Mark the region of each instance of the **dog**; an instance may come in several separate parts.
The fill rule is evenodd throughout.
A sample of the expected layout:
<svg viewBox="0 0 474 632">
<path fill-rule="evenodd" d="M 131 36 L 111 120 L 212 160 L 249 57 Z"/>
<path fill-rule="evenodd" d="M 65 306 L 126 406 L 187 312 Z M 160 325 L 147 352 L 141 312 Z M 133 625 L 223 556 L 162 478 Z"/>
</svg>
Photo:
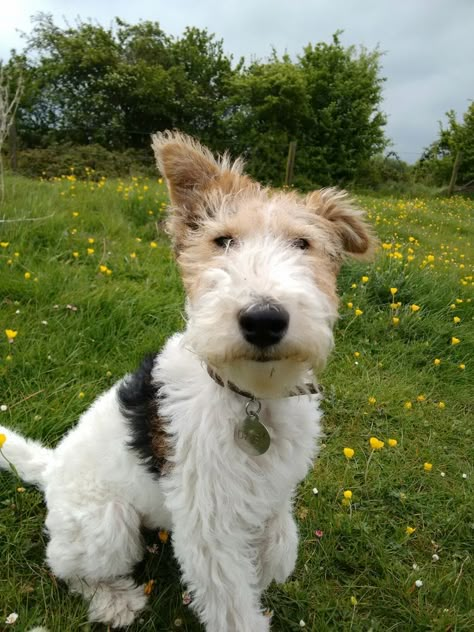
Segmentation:
<svg viewBox="0 0 474 632">
<path fill-rule="evenodd" d="M 264 187 L 243 173 L 242 160 L 231 161 L 227 154 L 217 158 L 199 142 L 179 132 L 163 132 L 151 137 L 157 164 L 166 181 L 171 201 L 167 226 L 186 291 L 186 328 L 169 339 L 160 353 L 146 358 L 141 366 L 100 396 L 53 450 L 2 427 L 6 439 L 0 460 L 3 470 L 13 465 L 22 478 L 43 490 L 47 506 L 47 562 L 53 573 L 89 601 L 89 619 L 118 627 L 129 625 L 146 604 L 143 586 L 135 585 L 131 572 L 144 553 L 140 527 L 169 530 L 184 583 L 192 596 L 192 607 L 208 632 L 265 632 L 272 624 L 261 608 L 261 595 L 271 581 L 284 582 L 296 567 L 298 536 L 292 505 L 296 486 L 305 476 L 317 454 L 320 434 L 320 393 L 314 378 L 323 368 L 333 345 L 333 328 L 339 308 L 335 281 L 345 256 L 364 257 L 371 251 L 374 239 L 361 210 L 357 209 L 344 191 L 327 188 L 306 195 Z"/>
</svg>

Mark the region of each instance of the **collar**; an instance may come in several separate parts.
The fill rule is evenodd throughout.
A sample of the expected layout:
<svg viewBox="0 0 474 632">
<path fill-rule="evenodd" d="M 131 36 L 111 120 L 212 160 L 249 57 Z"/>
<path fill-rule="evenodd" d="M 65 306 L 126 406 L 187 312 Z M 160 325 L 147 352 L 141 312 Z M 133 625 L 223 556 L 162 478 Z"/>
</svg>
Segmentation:
<svg viewBox="0 0 474 632">
<path fill-rule="evenodd" d="M 220 375 L 209 366 L 207 364 L 207 371 L 209 375 L 216 383 L 222 387 L 228 387 L 231 391 L 250 400 L 262 399 L 263 398 L 258 398 L 250 392 L 244 391 L 231 382 L 229 381 L 225 382 Z M 322 387 L 311 382 L 307 382 L 302 386 L 295 386 L 293 390 L 285 397 L 292 397 L 310 394 L 322 394 L 323 390 Z"/>
</svg>

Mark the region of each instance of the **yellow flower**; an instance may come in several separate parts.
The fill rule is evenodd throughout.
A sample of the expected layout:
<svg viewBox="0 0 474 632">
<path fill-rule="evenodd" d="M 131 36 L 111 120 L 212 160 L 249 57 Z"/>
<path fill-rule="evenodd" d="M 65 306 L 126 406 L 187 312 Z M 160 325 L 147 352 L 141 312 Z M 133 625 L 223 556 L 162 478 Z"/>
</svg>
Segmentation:
<svg viewBox="0 0 474 632">
<path fill-rule="evenodd" d="M 343 449 L 344 456 L 348 459 L 352 459 L 355 453 L 355 451 L 351 448 L 347 447 Z"/>
<path fill-rule="evenodd" d="M 160 530 L 158 534 L 158 536 L 160 540 L 162 543 L 166 543 L 168 541 L 169 537 L 169 533 L 165 530 Z"/>
<path fill-rule="evenodd" d="M 79 215 L 79 213 L 77 212 L 72 212 L 72 216 L 75 218 L 77 218 Z"/>
<path fill-rule="evenodd" d="M 103 265 L 100 265 L 99 268 L 100 272 L 105 273 L 106 273 L 108 269 L 107 266 Z"/>
<path fill-rule="evenodd" d="M 391 447 L 396 447 L 398 443 L 399 442 L 395 439 L 392 438 L 388 439 L 388 445 Z"/>
<path fill-rule="evenodd" d="M 456 298 L 455 301 L 458 305 L 459 304 L 463 303 L 463 299 Z"/>
<path fill-rule="evenodd" d="M 359 356 L 360 358 L 360 352 L 356 351 L 355 353 L 354 351 L 354 357 L 358 358 Z"/>
<path fill-rule="evenodd" d="M 344 498 L 351 501 L 353 494 L 351 490 L 345 490 L 343 493 Z"/>
<path fill-rule="evenodd" d="M 427 260 L 430 264 L 431 263 L 435 261 L 435 256 L 434 256 L 430 254 L 430 255 L 427 256 Z"/>
<path fill-rule="evenodd" d="M 348 302 L 347 305 L 348 308 L 351 309 L 353 308 L 353 304 L 352 302 Z"/>
<path fill-rule="evenodd" d="M 352 606 L 354 606 L 354 607 L 358 605 L 358 602 L 355 596 L 351 596 L 350 601 Z"/>
<path fill-rule="evenodd" d="M 445 409 L 446 405 L 445 402 L 441 401 L 436 405 L 441 409 Z"/>
<path fill-rule="evenodd" d="M 146 595 L 150 595 L 152 592 L 154 588 L 155 582 L 156 584 L 155 580 L 151 579 L 144 585 L 144 594 Z"/>
<path fill-rule="evenodd" d="M 441 364 L 441 360 L 437 358 L 434 361 L 435 366 L 439 366 Z"/>
<path fill-rule="evenodd" d="M 357 288 L 357 284 L 356 283 L 352 283 L 351 286 L 352 289 L 356 289 Z"/>
<path fill-rule="evenodd" d="M 456 309 L 456 305 L 454 303 L 450 305 L 451 310 L 452 309 Z"/>
<path fill-rule="evenodd" d="M 459 365 L 459 369 L 463 370 L 465 369 L 465 365 L 466 364 L 462 363 Z"/>
<path fill-rule="evenodd" d="M 94 254 L 94 252 L 95 252 L 93 248 L 87 248 L 87 254 L 90 255 Z"/>
<path fill-rule="evenodd" d="M 416 530 L 416 528 L 409 526 L 407 526 L 405 531 L 407 535 L 412 535 Z"/>
<path fill-rule="evenodd" d="M 459 324 L 457 323 L 461 322 L 461 318 L 456 316 L 453 318 L 453 322 L 456 324 Z"/>
<path fill-rule="evenodd" d="M 368 403 L 371 405 L 375 405 L 376 401 L 376 398 L 372 396 L 368 398 Z"/>
<path fill-rule="evenodd" d="M 79 252 L 75 251 L 72 254 L 74 258 L 78 258 L 79 256 Z"/>
<path fill-rule="evenodd" d="M 381 441 L 375 437 L 371 437 L 369 441 L 370 447 L 375 450 L 378 450 L 383 448 L 385 444 L 383 443 L 385 442 Z"/>
<path fill-rule="evenodd" d="M 85 393 L 82 391 L 80 392 L 79 393 L 78 397 L 82 399 L 83 398 L 85 397 Z"/>
<path fill-rule="evenodd" d="M 427 472 L 431 472 L 433 467 L 432 463 L 426 462 L 424 464 L 424 470 Z"/>
<path fill-rule="evenodd" d="M 157 243 L 153 241 L 151 243 L 150 241 L 150 246 L 151 248 L 155 248 L 157 247 Z"/>
<path fill-rule="evenodd" d="M 390 291 L 391 295 L 394 296 L 398 292 L 398 288 L 392 287 L 391 286 Z"/>
<path fill-rule="evenodd" d="M 407 401 L 406 403 L 405 401 L 404 408 L 408 410 L 412 409 L 413 404 L 412 403 L 411 401 Z"/>
<path fill-rule="evenodd" d="M 394 326 L 397 326 L 400 322 L 400 318 L 396 317 L 392 317 L 392 322 Z"/>
<path fill-rule="evenodd" d="M 133 253 L 130 253 L 130 257 L 131 259 L 135 259 L 137 256 L 135 252 L 131 252 Z"/>
<path fill-rule="evenodd" d="M 0 242 L 0 246 L 3 248 L 7 248 L 9 246 L 9 242 Z"/>
<path fill-rule="evenodd" d="M 24 274 L 24 278 L 27 280 L 31 278 L 31 273 L 29 272 L 25 272 Z"/>
<path fill-rule="evenodd" d="M 6 435 L 2 433 L 0 433 L 0 449 L 2 448 L 7 439 Z"/>
<path fill-rule="evenodd" d="M 421 394 L 417 396 L 417 400 L 418 402 L 422 402 L 426 400 L 426 399 L 425 395 Z"/>
<path fill-rule="evenodd" d="M 420 306 L 415 304 L 412 304 L 410 307 L 410 308 L 412 312 L 416 312 L 420 310 Z"/>
<path fill-rule="evenodd" d="M 356 316 L 359 316 L 363 314 L 363 311 L 357 308 L 356 310 L 355 308 L 355 312 L 354 312 Z"/>
<path fill-rule="evenodd" d="M 452 345 L 456 345 L 460 343 L 461 341 L 460 339 L 456 337 L 452 337 L 451 339 L 451 343 Z"/>
<path fill-rule="evenodd" d="M 369 281 L 369 277 L 367 276 L 362 276 L 361 280 L 363 284 L 364 283 L 367 283 Z"/>
<path fill-rule="evenodd" d="M 94 238 L 89 237 L 88 239 L 88 243 L 90 244 L 94 244 L 95 240 Z"/>
<path fill-rule="evenodd" d="M 16 338 L 18 332 L 10 329 L 5 329 L 5 333 L 7 337 L 10 340 L 14 340 L 12 339 Z"/>
</svg>

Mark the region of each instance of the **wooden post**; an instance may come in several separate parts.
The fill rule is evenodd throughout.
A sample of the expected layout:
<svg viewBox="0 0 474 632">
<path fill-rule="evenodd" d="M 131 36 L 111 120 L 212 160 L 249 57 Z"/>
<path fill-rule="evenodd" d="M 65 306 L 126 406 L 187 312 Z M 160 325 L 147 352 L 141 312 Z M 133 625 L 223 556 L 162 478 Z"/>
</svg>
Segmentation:
<svg viewBox="0 0 474 632">
<path fill-rule="evenodd" d="M 287 161 L 286 169 L 285 182 L 285 186 L 288 187 L 291 185 L 293 178 L 295 158 L 297 142 L 292 140 L 289 145 Z"/>
<path fill-rule="evenodd" d="M 16 171 L 17 167 L 17 139 L 16 124 L 15 120 L 13 120 L 10 127 L 9 134 L 10 156 L 10 164 L 12 171 Z"/>
<path fill-rule="evenodd" d="M 450 182 L 448 187 L 447 196 L 452 196 L 456 182 L 459 169 L 462 157 L 462 151 L 458 149 L 455 159 L 451 176 Z"/>
</svg>

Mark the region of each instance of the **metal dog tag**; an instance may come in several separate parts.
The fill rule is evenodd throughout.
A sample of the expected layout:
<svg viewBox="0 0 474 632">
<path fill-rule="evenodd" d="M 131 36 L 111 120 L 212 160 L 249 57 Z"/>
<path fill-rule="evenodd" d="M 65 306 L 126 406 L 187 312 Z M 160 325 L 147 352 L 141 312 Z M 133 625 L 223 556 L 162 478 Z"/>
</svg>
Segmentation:
<svg viewBox="0 0 474 632">
<path fill-rule="evenodd" d="M 263 454 L 269 449 L 271 441 L 270 435 L 268 430 L 264 424 L 260 422 L 258 414 L 262 405 L 257 400 L 250 400 L 246 406 L 246 410 L 247 416 L 241 421 L 237 425 L 235 429 L 235 440 L 240 449 L 250 456 L 258 456 Z M 255 410 L 251 409 L 256 406 Z"/>
</svg>

